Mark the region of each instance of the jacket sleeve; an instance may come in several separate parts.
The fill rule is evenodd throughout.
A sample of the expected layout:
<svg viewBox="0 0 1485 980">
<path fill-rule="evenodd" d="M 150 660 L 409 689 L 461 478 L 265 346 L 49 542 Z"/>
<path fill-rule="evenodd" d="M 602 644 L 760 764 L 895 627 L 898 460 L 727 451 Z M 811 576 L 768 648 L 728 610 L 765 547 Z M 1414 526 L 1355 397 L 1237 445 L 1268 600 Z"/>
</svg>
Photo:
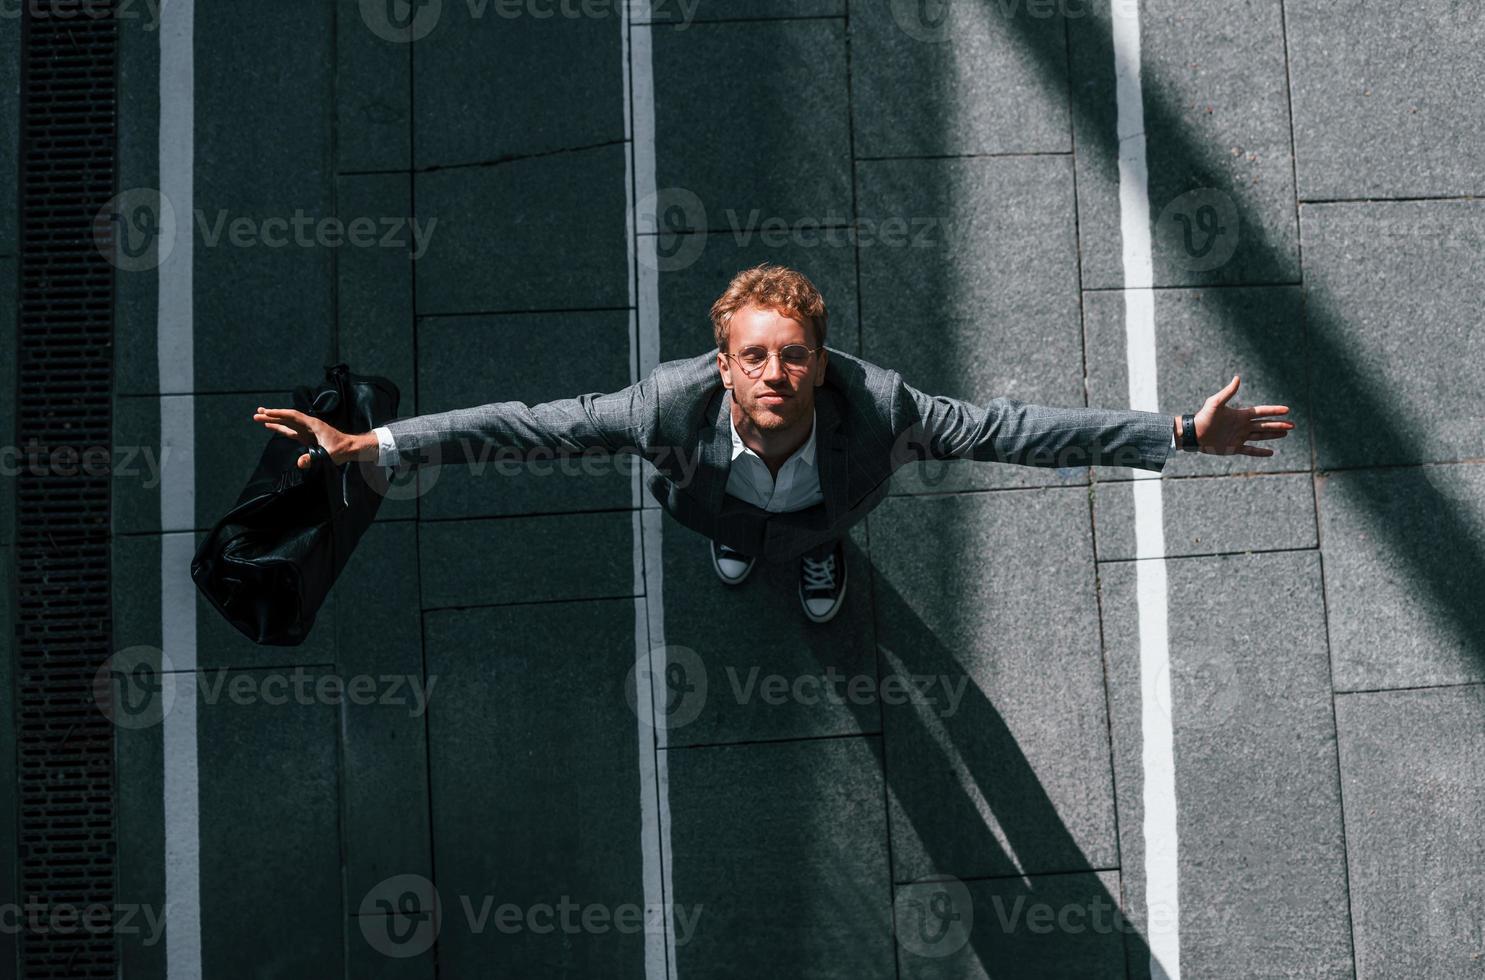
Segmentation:
<svg viewBox="0 0 1485 980">
<path fill-rule="evenodd" d="M 1071 467 L 1091 465 L 1122 466 L 1161 471 L 1170 455 L 1172 442 L 1172 418 L 1158 413 L 1129 410 L 1045 407 L 1002 397 L 978 404 L 940 395 L 929 395 L 906 384 L 893 372 L 892 418 L 894 469 L 912 460 L 957 458 L 1045 467 Z"/>
<path fill-rule="evenodd" d="M 596 452 L 643 454 L 652 441 L 659 410 L 654 373 L 639 382 L 611 393 L 588 393 L 530 405 L 519 401 L 492 402 L 480 406 L 394 420 L 375 430 L 379 444 L 378 465 L 461 463 L 498 460 L 526 460 L 545 455 Z"/>
</svg>

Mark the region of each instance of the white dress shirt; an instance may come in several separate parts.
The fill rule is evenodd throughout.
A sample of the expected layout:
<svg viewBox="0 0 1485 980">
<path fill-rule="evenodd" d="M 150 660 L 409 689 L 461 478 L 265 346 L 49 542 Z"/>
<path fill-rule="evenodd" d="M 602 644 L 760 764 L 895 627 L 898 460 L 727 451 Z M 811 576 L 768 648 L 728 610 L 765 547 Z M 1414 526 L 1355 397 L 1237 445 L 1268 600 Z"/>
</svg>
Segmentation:
<svg viewBox="0 0 1485 980">
<path fill-rule="evenodd" d="M 732 444 L 730 471 L 725 489 L 727 494 L 771 512 L 799 511 L 823 500 L 816 457 L 816 436 L 817 418 L 812 410 L 811 433 L 805 443 L 785 460 L 775 480 L 764 460 L 743 442 L 728 412 Z"/>
</svg>

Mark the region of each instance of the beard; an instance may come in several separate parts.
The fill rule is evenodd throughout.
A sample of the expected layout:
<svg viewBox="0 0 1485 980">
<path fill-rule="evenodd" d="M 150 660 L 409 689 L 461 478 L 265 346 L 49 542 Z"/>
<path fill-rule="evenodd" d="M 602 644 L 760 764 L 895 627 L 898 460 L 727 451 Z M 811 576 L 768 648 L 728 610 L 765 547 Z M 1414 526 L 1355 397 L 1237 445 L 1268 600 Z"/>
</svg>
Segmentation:
<svg viewBox="0 0 1485 980">
<path fill-rule="evenodd" d="M 739 402 L 739 406 L 745 415 L 758 431 L 771 431 L 783 429 L 794 423 L 810 406 L 802 404 L 801 394 L 796 393 L 794 397 L 775 405 L 764 405 L 755 401 L 750 405 Z"/>
</svg>

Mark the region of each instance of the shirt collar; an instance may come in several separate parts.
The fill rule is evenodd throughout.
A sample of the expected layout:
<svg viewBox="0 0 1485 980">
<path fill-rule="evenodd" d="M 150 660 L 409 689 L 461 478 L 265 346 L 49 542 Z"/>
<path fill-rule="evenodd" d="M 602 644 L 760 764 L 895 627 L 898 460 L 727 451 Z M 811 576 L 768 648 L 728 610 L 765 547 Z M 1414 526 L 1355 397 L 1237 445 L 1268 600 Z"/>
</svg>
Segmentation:
<svg viewBox="0 0 1485 980">
<path fill-rule="evenodd" d="M 802 458 L 807 465 L 814 465 L 816 441 L 816 433 L 818 414 L 812 406 L 811 433 L 806 442 L 790 456 L 786 463 L 796 457 Z M 747 453 L 758 457 L 742 440 L 737 430 L 730 409 L 728 415 L 732 444 L 731 460 L 735 460 L 740 454 Z"/>
</svg>

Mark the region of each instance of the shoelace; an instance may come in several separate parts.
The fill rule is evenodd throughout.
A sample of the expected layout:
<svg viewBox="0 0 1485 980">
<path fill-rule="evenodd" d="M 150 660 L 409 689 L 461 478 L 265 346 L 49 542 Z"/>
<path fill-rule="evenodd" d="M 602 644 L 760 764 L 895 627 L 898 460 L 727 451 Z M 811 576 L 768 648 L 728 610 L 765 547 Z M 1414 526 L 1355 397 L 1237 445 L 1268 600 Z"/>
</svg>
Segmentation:
<svg viewBox="0 0 1485 980">
<path fill-rule="evenodd" d="M 834 573 L 835 557 L 833 554 L 822 560 L 815 560 L 808 557 L 803 558 L 803 575 L 807 589 L 833 589 L 835 585 L 834 580 Z"/>
</svg>

